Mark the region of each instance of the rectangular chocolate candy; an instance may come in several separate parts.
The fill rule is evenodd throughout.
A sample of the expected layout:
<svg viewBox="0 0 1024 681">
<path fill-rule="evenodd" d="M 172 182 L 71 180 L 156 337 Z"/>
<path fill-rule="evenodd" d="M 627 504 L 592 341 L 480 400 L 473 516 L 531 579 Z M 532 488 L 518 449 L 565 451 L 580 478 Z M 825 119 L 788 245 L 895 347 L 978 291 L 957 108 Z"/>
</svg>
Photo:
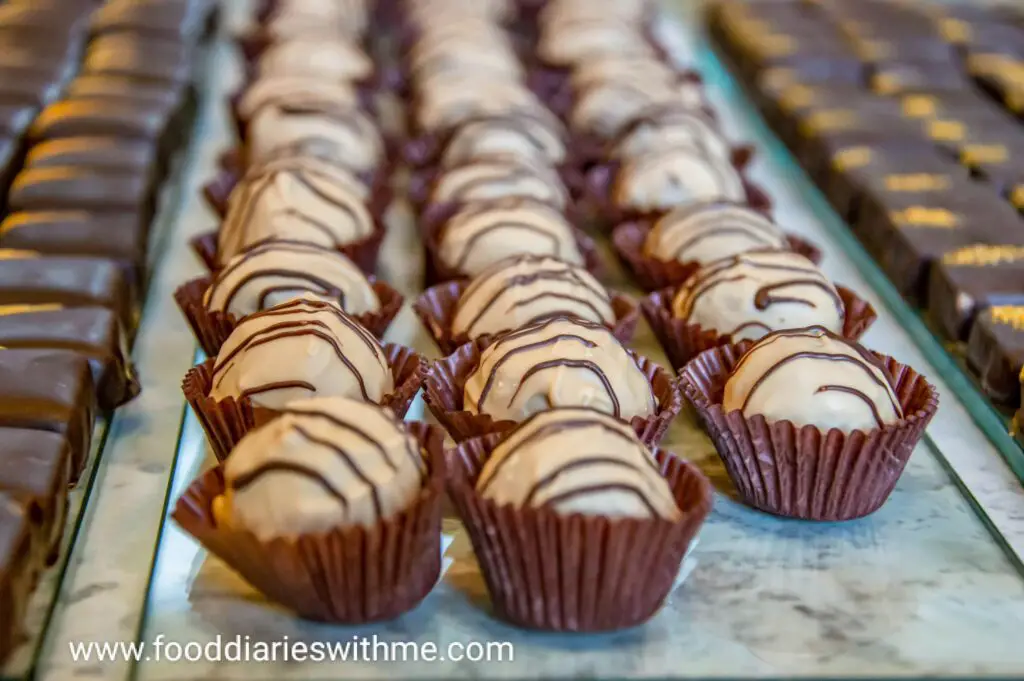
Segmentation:
<svg viewBox="0 0 1024 681">
<path fill-rule="evenodd" d="M 928 298 L 928 313 L 931 319 L 946 336 L 955 341 L 966 340 L 976 316 L 981 310 L 994 306 L 1024 305 L 1024 246 L 975 244 L 944 253 L 931 268 Z"/>
<path fill-rule="evenodd" d="M 141 290 L 144 280 L 147 252 L 147 221 L 140 213 L 131 211 L 111 212 L 94 212 L 66 210 L 43 210 L 10 213 L 0 224 L 0 248 L 20 249 L 49 255 L 98 257 L 118 263 L 122 269 L 126 279 L 136 290 Z"/>
<path fill-rule="evenodd" d="M 81 167 L 104 171 L 137 173 L 150 178 L 156 166 L 156 145 L 148 140 L 82 136 L 56 139 L 41 143 L 28 150 L 24 166 L 31 168 L 54 167 Z"/>
<path fill-rule="evenodd" d="M 100 306 L 115 311 L 123 327 L 132 335 L 137 324 L 138 313 L 120 268 L 115 262 L 104 259 L 81 256 L 74 257 L 66 256 L 42 257 L 36 254 L 0 249 L 0 305 L 57 303 L 65 307 L 79 307 Z"/>
<path fill-rule="evenodd" d="M 144 174 L 127 170 L 101 170 L 78 166 L 28 167 L 16 176 L 8 194 L 8 208 L 13 211 L 49 209 L 118 210 L 137 210 L 147 215 L 152 213 L 153 195 L 151 179 Z"/>
<path fill-rule="evenodd" d="M 38 510 L 38 523 L 45 539 L 48 565 L 57 559 L 67 513 L 67 490 L 71 480 L 71 461 L 70 448 L 66 439 L 60 434 L 27 429 L 11 428 L 0 428 L 0 490 L 22 499 Z"/>
<path fill-rule="evenodd" d="M 32 429 L 62 434 L 68 439 L 72 461 L 72 479 L 76 480 L 82 471 L 90 449 L 93 427 L 97 409 L 96 396 L 89 362 L 84 356 L 69 350 L 1 349 L 0 354 L 0 426 Z"/>
<path fill-rule="evenodd" d="M 23 621 L 39 567 L 33 552 L 33 534 L 29 516 L 29 510 L 25 502 L 6 492 L 0 491 L 0 665 L 21 641 Z"/>
<path fill-rule="evenodd" d="M 139 385 L 129 358 L 126 337 L 114 313 L 107 309 L 98 307 L 62 308 L 58 305 L 14 305 L 0 307 L 0 348 L 60 349 L 71 350 L 87 358 L 91 366 L 93 382 L 97 390 L 97 398 L 101 409 L 111 409 L 122 404 L 139 393 Z"/>
<path fill-rule="evenodd" d="M 977 376 L 984 392 L 994 401 L 1019 407 L 1021 390 L 1019 377 L 1024 366 L 1024 306 L 1014 305 L 998 305 L 979 312 L 968 338 L 966 358 L 969 367 Z"/>
</svg>

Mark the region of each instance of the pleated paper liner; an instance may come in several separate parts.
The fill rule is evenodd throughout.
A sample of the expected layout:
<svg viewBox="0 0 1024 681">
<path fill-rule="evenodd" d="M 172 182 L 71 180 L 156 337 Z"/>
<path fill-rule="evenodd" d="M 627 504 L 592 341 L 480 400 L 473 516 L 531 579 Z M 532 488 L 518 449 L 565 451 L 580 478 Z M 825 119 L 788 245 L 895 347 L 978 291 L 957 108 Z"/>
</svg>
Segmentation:
<svg viewBox="0 0 1024 681">
<path fill-rule="evenodd" d="M 649 221 L 631 221 L 616 226 L 612 233 L 611 242 L 619 259 L 631 273 L 633 279 L 644 291 L 653 291 L 682 284 L 700 267 L 697 261 L 685 262 L 674 260 L 664 260 L 646 255 L 644 251 L 644 243 L 651 229 Z M 816 264 L 820 264 L 822 256 L 821 251 L 813 244 L 796 235 L 786 235 L 790 250 L 806 257 Z"/>
<path fill-rule="evenodd" d="M 652 617 L 661 608 L 671 590 L 687 550 L 710 511 L 713 497 L 710 483 L 697 468 L 667 451 L 652 451 L 683 515 L 676 523 L 661 519 L 616 519 L 579 515 L 562 515 L 543 508 L 519 508 L 496 504 L 479 496 L 473 488 L 484 464 L 503 435 L 492 435 L 471 439 L 448 451 L 448 492 L 467 531 L 497 615 L 515 625 L 540 630 L 570 632 L 612 631 L 639 625 Z"/>
<path fill-rule="evenodd" d="M 754 508 L 779 516 L 822 521 L 841 521 L 866 516 L 881 507 L 892 492 L 906 464 L 938 406 L 938 394 L 922 375 L 892 358 L 878 354 L 889 375 L 906 417 L 897 423 L 867 432 L 858 430 L 847 434 L 835 429 L 826 432 L 813 426 L 796 427 L 791 421 L 768 422 L 763 416 L 746 417 L 738 410 L 727 413 L 722 408 L 723 391 L 730 372 L 752 343 L 748 341 L 712 348 L 695 357 L 681 372 L 681 387 L 705 427 L 743 501 Z"/>
<path fill-rule="evenodd" d="M 426 286 L 430 287 L 450 281 L 470 278 L 468 274 L 446 264 L 440 255 L 440 238 L 446 224 L 459 209 L 459 204 L 455 203 L 429 205 L 420 216 L 418 225 L 425 247 L 425 276 Z M 581 230 L 574 228 L 574 236 L 577 247 L 583 259 L 583 267 L 600 279 L 604 272 L 603 265 L 598 249 L 593 239 Z M 570 225 L 576 224 L 568 214 L 566 218 Z M 507 255 L 512 256 L 522 254 L 511 250 Z"/>
<path fill-rule="evenodd" d="M 617 205 L 614 200 L 613 193 L 619 166 L 619 162 L 609 162 L 594 166 L 587 171 L 575 202 L 581 215 L 585 216 L 589 227 L 601 232 L 610 232 L 616 226 L 626 222 L 649 219 L 653 215 Z M 763 189 L 747 179 L 743 172 L 743 166 L 752 158 L 748 146 L 734 150 L 734 164 L 743 179 L 745 194 L 745 205 L 759 211 L 770 212 L 773 202 Z"/>
<path fill-rule="evenodd" d="M 354 527 L 263 541 L 247 530 L 218 525 L 212 510 L 214 500 L 226 491 L 222 468 L 217 466 L 196 480 L 179 499 L 172 517 L 180 526 L 270 600 L 287 607 L 306 619 L 343 624 L 357 624 L 392 619 L 418 606 L 439 579 L 441 563 L 441 510 L 446 472 L 442 432 L 436 428 L 415 422 L 406 424 L 407 429 L 416 436 L 426 454 L 430 473 L 418 497 L 403 511 L 369 529 Z"/>
<path fill-rule="evenodd" d="M 369 275 L 374 274 L 381 246 L 386 233 L 383 223 L 375 220 L 374 230 L 370 235 L 358 241 L 337 248 L 337 250 L 348 257 L 360 270 Z M 201 234 L 190 241 L 191 247 L 210 273 L 217 273 L 222 267 L 217 254 L 217 234 L 215 230 Z M 269 240 L 251 243 L 250 247 Z"/>
<path fill-rule="evenodd" d="M 246 167 L 243 148 L 235 147 L 224 152 L 217 161 L 221 169 L 214 179 L 204 185 L 202 191 L 205 201 L 218 217 L 223 219 L 227 213 L 231 193 L 245 175 Z M 391 182 L 394 172 L 393 164 L 389 161 L 372 173 L 353 173 L 370 190 L 367 206 L 371 214 L 378 220 L 382 220 L 394 197 Z"/>
<path fill-rule="evenodd" d="M 190 280 L 175 291 L 175 300 L 190 326 L 194 335 L 208 357 L 213 357 L 218 353 L 222 344 L 234 329 L 239 320 L 233 314 L 208 310 L 204 302 L 204 296 L 212 281 L 210 276 Z M 369 281 L 380 302 L 380 308 L 375 311 L 351 316 L 380 340 L 386 331 L 402 306 L 404 299 L 402 295 L 385 282 L 370 276 Z"/>
<path fill-rule="evenodd" d="M 459 301 L 470 282 L 463 279 L 436 285 L 426 290 L 413 304 L 413 309 L 436 344 L 446 356 L 451 353 L 472 340 L 465 332 L 452 336 L 451 326 L 457 310 Z M 621 294 L 614 294 L 611 300 L 611 304 L 615 317 L 615 323 L 609 327 L 615 337 L 623 344 L 628 343 L 634 335 L 639 319 L 639 306 L 631 297 Z M 492 334 L 483 334 L 478 339 L 488 341 L 492 338 Z"/>
<path fill-rule="evenodd" d="M 518 424 L 510 420 L 496 420 L 486 414 L 475 414 L 464 410 L 464 391 L 466 382 L 479 364 L 481 353 L 491 342 L 485 339 L 464 345 L 447 357 L 434 362 L 424 369 L 423 396 L 426 405 L 455 441 L 460 442 L 483 435 L 505 432 L 514 428 Z M 647 358 L 627 350 L 629 355 L 649 380 L 656 403 L 656 413 L 648 417 L 633 417 L 630 422 L 638 436 L 647 446 L 654 446 L 660 442 L 672 421 L 682 408 L 682 399 L 672 374 Z"/>
<path fill-rule="evenodd" d="M 700 353 L 714 347 L 733 344 L 731 335 L 721 335 L 716 331 L 675 318 L 672 312 L 672 302 L 677 289 L 669 288 L 652 293 L 642 300 L 640 305 L 644 315 L 675 370 L 679 370 Z M 851 290 L 837 285 L 837 290 L 844 306 L 844 314 L 842 336 L 856 341 L 868 330 L 878 317 L 872 305 Z"/>
<path fill-rule="evenodd" d="M 247 432 L 277 415 L 274 410 L 255 406 L 249 398 L 236 399 L 230 397 L 219 401 L 210 397 L 215 359 L 211 358 L 189 370 L 182 382 L 182 392 L 194 411 L 218 460 L 224 461 L 235 446 Z M 385 354 L 391 368 L 395 387 L 394 392 L 384 396 L 380 404 L 390 409 L 400 419 L 404 417 L 421 385 L 426 369 L 425 361 L 412 350 L 406 347 L 389 343 L 384 345 Z"/>
</svg>

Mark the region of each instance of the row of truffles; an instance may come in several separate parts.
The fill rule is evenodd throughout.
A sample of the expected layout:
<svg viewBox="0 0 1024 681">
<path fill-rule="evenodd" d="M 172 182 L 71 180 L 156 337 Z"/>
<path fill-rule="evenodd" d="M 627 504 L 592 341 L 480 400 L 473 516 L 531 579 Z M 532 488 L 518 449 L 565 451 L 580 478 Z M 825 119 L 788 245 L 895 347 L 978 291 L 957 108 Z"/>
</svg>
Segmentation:
<svg viewBox="0 0 1024 681">
<path fill-rule="evenodd" d="M 195 0 L 111 0 L 105 3 L 46 0 L 6 1 L 0 9 L 0 186 L 8 205 L 0 231 L 0 433 L 0 666 L 24 639 L 25 608 L 43 569 L 58 561 L 68 508 L 67 491 L 86 472 L 96 418 L 135 396 L 140 388 L 127 352 L 138 322 L 140 298 L 147 282 L 146 249 L 157 196 L 175 157 L 190 135 L 196 88 L 193 68 L 216 18 L 213 3 Z"/>
<path fill-rule="evenodd" d="M 375 10 L 374 2 L 316 3 L 278 1 L 243 38 L 249 78 L 233 102 L 241 139 L 216 184 L 229 187 L 219 231 L 207 238 L 211 275 L 186 283 L 175 296 L 208 356 L 221 356 L 221 346 L 239 341 L 232 333 L 241 322 L 273 324 L 295 316 L 292 325 L 321 324 L 319 314 L 331 318 L 331 305 L 369 335 L 381 336 L 403 302 L 397 291 L 372 277 L 383 233 L 382 212 L 387 208 L 390 173 L 386 143 L 368 95 L 375 68 L 366 31 Z M 319 380 L 300 388 L 288 383 L 257 394 L 240 391 L 260 406 L 279 407 L 295 397 L 316 393 Z M 334 380 L 329 369 L 322 364 L 307 369 L 329 383 Z M 382 390 L 363 386 L 362 398 L 380 400 Z M 326 307 L 294 306 L 296 298 L 330 304 Z M 384 360 L 379 384 L 391 379 Z M 330 331 L 325 338 L 328 345 L 336 342 Z M 339 388 L 324 394 L 348 394 Z M 324 333 L 336 323 L 328 318 Z M 248 353 L 235 360 L 252 360 Z"/>
<path fill-rule="evenodd" d="M 731 147 L 707 106 L 700 79 L 671 65 L 651 37 L 653 7 L 647 3 L 629 2 L 595 3 L 584 0 L 555 0 L 545 5 L 537 20 L 539 40 L 536 58 L 541 66 L 538 78 L 544 91 L 558 100 L 581 160 L 599 162 L 599 168 L 590 171 L 583 196 L 591 219 L 606 223 L 610 216 L 626 217 L 656 213 L 693 200 L 710 199 L 745 201 L 747 196 L 743 178 L 733 163 Z"/>
<path fill-rule="evenodd" d="M 409 112 L 413 147 L 421 150 L 412 199 L 417 205 L 432 267 L 429 277 L 436 281 L 476 275 L 503 258 L 527 254 L 549 256 L 573 264 L 583 264 L 586 257 L 578 234 L 565 215 L 571 201 L 560 171 L 566 159 L 567 143 L 564 126 L 526 84 L 526 70 L 511 32 L 501 23 L 510 16 L 501 7 L 464 0 L 437 0 L 429 4 L 407 3 L 406 12 L 411 37 L 403 58 L 411 97 Z"/>
</svg>

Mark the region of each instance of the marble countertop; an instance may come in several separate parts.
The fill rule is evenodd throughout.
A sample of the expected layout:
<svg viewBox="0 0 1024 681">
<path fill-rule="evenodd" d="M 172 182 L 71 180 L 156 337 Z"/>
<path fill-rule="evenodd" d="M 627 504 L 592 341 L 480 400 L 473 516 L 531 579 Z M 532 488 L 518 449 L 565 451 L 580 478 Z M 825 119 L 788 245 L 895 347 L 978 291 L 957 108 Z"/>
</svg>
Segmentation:
<svg viewBox="0 0 1024 681">
<path fill-rule="evenodd" d="M 181 218 L 158 266 L 135 354 L 143 379 L 144 395 L 117 413 L 38 660 L 36 677 L 50 681 L 78 678 L 126 679 L 503 678 L 624 678 L 924 676 L 1018 675 L 1024 671 L 1024 649 L 1015 640 L 1024 627 L 1024 584 L 1020 560 L 1024 546 L 1024 491 L 957 399 L 890 315 L 844 250 L 821 225 L 831 215 L 807 193 L 805 181 L 753 118 L 743 113 L 739 94 L 702 49 L 691 23 L 665 19 L 662 33 L 679 59 L 711 69 L 707 85 L 733 139 L 754 142 L 761 151 L 751 173 L 777 200 L 779 221 L 823 246 L 826 271 L 835 279 L 860 291 L 882 311 L 865 343 L 917 367 L 937 384 L 944 399 L 938 415 L 888 503 L 871 517 L 841 525 L 779 520 L 744 507 L 731 498 L 730 484 L 711 445 L 687 414 L 675 422 L 665 446 L 702 466 L 719 492 L 684 579 L 660 614 L 643 627 L 614 635 L 580 636 L 526 633 L 491 618 L 482 581 L 458 521 L 445 521 L 451 541 L 444 578 L 420 607 L 392 623 L 354 629 L 306 623 L 271 605 L 165 518 L 169 504 L 209 460 L 197 422 L 185 412 L 178 381 L 195 359 L 195 345 L 169 294 L 177 285 L 200 272 L 185 243 L 190 236 L 209 229 L 213 219 L 198 193 L 233 134 L 221 102 L 238 81 L 237 60 L 225 40 L 217 45 L 192 170 L 187 176 Z M 430 642 L 442 648 L 451 642 L 510 642 L 515 660 L 503 662 L 405 662 L 331 664 L 138 661 L 75 662 L 68 651 L 70 643 L 162 640 L 198 644 L 219 640 L 337 642 L 376 635 L 380 641 Z M 408 295 L 419 285 L 419 246 L 407 214 L 399 206 L 391 220 L 382 276 Z M 436 357 L 436 351 L 406 308 L 387 338 Z M 664 358 L 645 326 L 633 347 L 663 362 Z M 617 271 L 610 285 L 629 286 Z M 240 12 L 241 2 L 225 5 Z"/>
</svg>

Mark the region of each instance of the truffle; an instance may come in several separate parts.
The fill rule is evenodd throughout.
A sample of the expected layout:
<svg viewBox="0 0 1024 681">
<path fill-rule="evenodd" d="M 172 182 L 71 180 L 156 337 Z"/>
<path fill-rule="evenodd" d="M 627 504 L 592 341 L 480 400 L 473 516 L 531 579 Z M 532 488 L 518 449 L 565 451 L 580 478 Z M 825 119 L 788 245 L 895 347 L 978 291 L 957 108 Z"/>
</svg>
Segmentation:
<svg viewBox="0 0 1024 681">
<path fill-rule="evenodd" d="M 541 508 L 561 514 L 579 514 L 612 518 L 662 518 L 675 522 L 681 515 L 670 488 L 651 454 L 628 425 L 598 411 L 580 408 L 565 408 L 538 413 L 523 423 L 492 451 L 477 480 L 476 489 L 481 496 L 499 505 Z"/>
<path fill-rule="evenodd" d="M 260 76 L 305 76 L 321 78 L 326 81 L 358 81 L 367 79 L 373 72 L 373 62 L 366 53 L 354 44 L 338 39 L 331 40 L 306 36 L 300 39 L 288 40 L 272 44 L 260 56 L 257 67 Z"/>
<path fill-rule="evenodd" d="M 313 396 L 322 397 L 347 396 L 377 403 L 394 389 L 393 379 L 384 350 L 373 335 L 334 304 L 318 300 L 307 294 L 301 297 L 252 315 L 241 321 L 223 344 L 214 364 L 210 397 L 216 400 L 249 397 L 254 405 L 279 410 L 294 400 Z"/>
<path fill-rule="evenodd" d="M 447 167 L 468 163 L 478 158 L 505 154 L 533 159 L 539 163 L 555 165 L 565 162 L 566 154 L 565 133 L 556 119 L 538 117 L 525 113 L 506 115 L 492 115 L 470 120 L 454 131 L 443 152 L 442 164 Z"/>
<path fill-rule="evenodd" d="M 224 263 L 247 246 L 270 238 L 305 241 L 327 247 L 336 248 L 367 238 L 374 231 L 374 221 L 363 201 L 365 188 L 357 178 L 336 166 L 312 158 L 290 157 L 287 163 L 270 164 L 249 174 L 231 193 L 225 220 L 218 233 L 218 258 Z"/>
<path fill-rule="evenodd" d="M 256 78 L 241 94 L 235 106 L 236 112 L 243 121 L 251 121 L 255 115 L 266 107 L 280 107 L 299 102 L 307 104 L 311 102 L 319 102 L 326 108 L 358 105 L 360 100 L 357 89 L 349 83 L 328 81 L 308 76 L 276 76 Z"/>
<path fill-rule="evenodd" d="M 553 408 L 577 406 L 590 407 L 629 422 L 634 416 L 647 417 L 655 412 L 655 401 L 649 381 L 626 350 L 606 327 L 576 319 L 557 317 L 504 335 L 481 353 L 479 365 L 465 383 L 464 406 L 470 413 L 486 413 L 496 420 L 522 421 L 534 413 Z"/>
<path fill-rule="evenodd" d="M 612 140 L 645 110 L 656 105 L 678 104 L 690 108 L 696 108 L 702 105 L 703 99 L 699 88 L 685 82 L 668 84 L 650 79 L 614 79 L 591 84 L 578 95 L 571 113 L 570 126 L 573 130 L 585 132 L 596 135 L 603 140 Z"/>
<path fill-rule="evenodd" d="M 204 302 L 209 310 L 229 313 L 240 318 L 279 304 L 308 293 L 313 297 L 338 304 L 349 314 L 356 315 L 379 310 L 380 302 L 366 276 L 344 255 L 338 251 L 303 242 L 269 241 L 252 246 L 232 258 L 216 276 L 205 295 Z"/>
<path fill-rule="evenodd" d="M 310 140 L 332 149 L 332 156 L 357 172 L 368 172 L 378 168 L 384 155 L 384 144 L 377 127 L 373 120 L 357 106 L 318 98 L 302 99 L 295 98 L 285 103 L 263 107 L 248 123 L 246 149 L 250 163 L 258 163 L 272 159 Z"/>
<path fill-rule="evenodd" d="M 551 256 L 572 264 L 582 264 L 583 259 L 575 238 L 574 228 L 559 211 L 541 202 L 521 199 L 501 199 L 470 203 L 460 208 L 445 224 L 440 235 L 438 250 L 440 257 L 448 267 L 470 276 L 476 276 L 495 263 L 511 256 L 530 254 Z"/>
<path fill-rule="evenodd" d="M 472 280 L 461 296 L 452 323 L 452 336 L 465 334 L 472 338 L 521 328 L 555 316 L 572 316 L 594 323 L 611 325 L 615 319 L 609 293 L 586 269 L 550 257 L 518 256 L 494 264 Z"/>
<path fill-rule="evenodd" d="M 547 64 L 563 66 L 573 66 L 601 55 L 614 54 L 624 57 L 654 57 L 656 54 L 652 45 L 635 27 L 622 23 L 617 17 L 611 16 L 599 21 L 577 21 L 556 27 L 550 26 L 541 32 L 541 38 L 537 46 L 538 56 Z"/>
<path fill-rule="evenodd" d="M 508 79 L 499 79 L 492 74 L 474 67 L 474 71 L 461 74 L 451 74 L 444 78 L 432 81 L 430 88 L 423 88 L 415 109 L 416 120 L 421 128 L 427 131 L 442 131 L 449 130 L 475 117 L 498 114 L 514 114 L 522 111 L 539 113 L 547 110 L 530 90 L 516 80 Z"/>
<path fill-rule="evenodd" d="M 670 146 L 661 148 L 644 156 L 626 160 L 618 171 L 613 191 L 615 203 L 621 208 L 647 212 L 670 208 L 695 201 L 717 199 L 736 202 L 744 202 L 746 198 L 744 183 L 738 171 L 728 162 L 711 159 L 689 146 Z"/>
<path fill-rule="evenodd" d="M 686 108 L 676 104 L 653 106 L 638 113 L 628 125 L 622 129 L 614 144 L 612 154 L 615 158 L 624 159 L 640 157 L 666 147 L 687 146 L 701 150 L 707 157 L 723 161 L 729 161 L 732 153 L 731 145 L 718 128 L 714 120 L 700 110 Z"/>
<path fill-rule="evenodd" d="M 734 368 L 724 388 L 723 408 L 727 413 L 740 409 L 745 417 L 762 416 L 769 422 L 788 420 L 798 427 L 809 425 L 825 431 L 833 428 L 846 432 L 857 430 L 868 431 L 903 419 L 902 409 L 883 364 L 872 354 L 855 342 L 844 339 L 821 327 L 809 327 L 773 332 L 751 347 Z"/>
<path fill-rule="evenodd" d="M 225 494 L 214 501 L 214 511 L 218 524 L 247 529 L 262 541 L 352 527 L 372 527 L 404 510 L 414 501 L 422 487 L 427 468 L 419 444 L 387 408 L 341 397 L 294 400 L 273 420 L 243 437 L 224 464 Z"/>
<path fill-rule="evenodd" d="M 844 306 L 836 289 L 815 265 L 802 256 L 791 252 L 752 252 L 713 262 L 699 270 L 684 283 L 672 302 L 673 316 L 732 337 L 733 342 L 743 339 L 757 339 L 773 331 L 817 325 L 836 333 L 843 329 Z"/>
<path fill-rule="evenodd" d="M 768 217 L 743 205 L 717 201 L 704 201 L 678 207 L 657 220 L 644 242 L 644 255 L 662 260 L 707 264 L 712 261 L 758 250 L 784 250 L 788 247 L 785 235 Z"/>
<path fill-rule="evenodd" d="M 534 199 L 562 209 L 568 203 L 568 194 L 558 175 L 551 167 L 532 161 L 527 157 L 516 157 L 505 154 L 478 158 L 464 164 L 445 169 L 438 177 L 429 197 L 433 203 L 460 202 L 515 197 Z"/>
</svg>

